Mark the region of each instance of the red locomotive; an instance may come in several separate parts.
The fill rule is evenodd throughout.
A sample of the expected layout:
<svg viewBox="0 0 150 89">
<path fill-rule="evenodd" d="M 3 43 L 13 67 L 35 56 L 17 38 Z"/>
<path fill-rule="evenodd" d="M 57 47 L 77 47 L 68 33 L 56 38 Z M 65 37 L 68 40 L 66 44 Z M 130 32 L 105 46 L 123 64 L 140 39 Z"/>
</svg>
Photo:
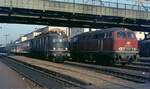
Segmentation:
<svg viewBox="0 0 150 89">
<path fill-rule="evenodd" d="M 94 62 L 102 64 L 124 64 L 134 62 L 132 61 L 136 60 L 138 52 L 138 42 L 135 36 L 134 32 L 126 28 L 108 28 L 110 29 L 106 29 L 97 31 L 88 32 L 77 35 L 72 38 L 70 44 L 71 44 L 71 48 L 70 46 L 72 60 L 79 61 L 83 61 Z"/>
</svg>

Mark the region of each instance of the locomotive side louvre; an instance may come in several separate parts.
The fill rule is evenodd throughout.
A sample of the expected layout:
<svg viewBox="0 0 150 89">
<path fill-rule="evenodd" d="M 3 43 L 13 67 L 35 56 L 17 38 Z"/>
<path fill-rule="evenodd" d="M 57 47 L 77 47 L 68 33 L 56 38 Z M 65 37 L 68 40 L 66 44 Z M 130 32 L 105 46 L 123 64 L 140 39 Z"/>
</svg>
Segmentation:
<svg viewBox="0 0 150 89">
<path fill-rule="evenodd" d="M 98 31 L 90 32 L 83 33 L 73 37 L 71 41 L 71 56 L 78 59 L 78 61 L 94 61 L 107 64 L 108 63 L 119 63 L 124 62 L 128 63 L 130 60 L 130 62 L 136 59 L 136 55 L 138 54 L 137 47 L 137 40 L 134 33 L 130 30 L 123 28 L 112 28 L 103 30 Z M 82 58 L 81 60 L 79 59 Z"/>
<path fill-rule="evenodd" d="M 84 36 L 79 36 L 78 39 L 77 49 L 80 49 L 82 51 L 88 51 L 86 50 L 93 51 L 107 51 L 111 49 L 112 49 L 113 45 L 112 43 L 113 39 L 111 35 L 112 33 L 113 32 L 108 32 L 104 34 L 104 33 L 91 34 L 90 36 L 90 34 L 85 36 L 83 35 Z M 78 45 L 78 44 L 82 44 L 83 45 Z M 73 43 L 72 45 L 74 45 Z"/>
<path fill-rule="evenodd" d="M 72 46 L 71 49 L 71 54 L 73 58 L 78 59 L 78 61 L 84 61 L 84 59 L 88 60 L 89 61 L 100 61 L 96 59 L 99 57 L 103 57 L 103 55 L 108 55 L 108 53 L 112 52 L 110 51 L 113 47 L 113 42 L 112 44 L 113 40 L 113 32 L 109 31 L 109 32 L 100 31 L 96 31 L 94 32 L 84 33 L 80 35 L 78 35 L 72 38 L 71 45 Z M 85 58 L 80 60 L 81 59 L 78 58 Z"/>
</svg>

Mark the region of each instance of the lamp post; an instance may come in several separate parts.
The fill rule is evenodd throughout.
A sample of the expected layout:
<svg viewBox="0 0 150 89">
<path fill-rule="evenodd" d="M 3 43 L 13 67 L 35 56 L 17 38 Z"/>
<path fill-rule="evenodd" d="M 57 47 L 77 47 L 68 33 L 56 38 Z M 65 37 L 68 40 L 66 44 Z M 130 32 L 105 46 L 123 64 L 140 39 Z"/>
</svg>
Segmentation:
<svg viewBox="0 0 150 89">
<path fill-rule="evenodd" d="M 117 10 L 118 8 L 118 0 L 117 1 Z"/>
</svg>

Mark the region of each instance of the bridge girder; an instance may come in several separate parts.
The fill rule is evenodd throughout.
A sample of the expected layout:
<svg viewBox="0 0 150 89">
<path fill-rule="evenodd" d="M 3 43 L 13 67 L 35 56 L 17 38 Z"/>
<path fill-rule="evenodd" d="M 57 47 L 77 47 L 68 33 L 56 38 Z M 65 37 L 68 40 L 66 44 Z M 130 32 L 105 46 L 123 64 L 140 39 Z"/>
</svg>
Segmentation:
<svg viewBox="0 0 150 89">
<path fill-rule="evenodd" d="M 109 16 L 102 16 L 96 15 L 84 14 L 70 13 L 64 12 L 52 11 L 48 11 L 36 10 L 26 9 L 12 8 L 0 7 L 0 22 L 3 23 L 13 23 L 30 24 L 48 25 L 53 26 L 59 26 L 76 27 L 94 28 L 100 28 L 117 27 L 124 27 L 128 28 L 132 30 L 145 31 L 150 31 L 150 20 L 134 19 L 125 18 L 121 17 Z"/>
</svg>

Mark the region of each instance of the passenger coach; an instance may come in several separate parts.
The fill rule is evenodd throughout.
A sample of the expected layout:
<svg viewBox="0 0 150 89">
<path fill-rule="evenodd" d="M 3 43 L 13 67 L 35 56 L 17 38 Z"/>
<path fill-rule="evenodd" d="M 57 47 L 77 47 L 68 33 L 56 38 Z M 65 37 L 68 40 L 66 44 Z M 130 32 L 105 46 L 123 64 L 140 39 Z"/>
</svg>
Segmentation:
<svg viewBox="0 0 150 89">
<path fill-rule="evenodd" d="M 124 64 L 134 62 L 132 61 L 136 60 L 138 52 L 138 43 L 136 38 L 134 32 L 126 28 L 111 28 L 107 29 L 95 31 L 83 33 L 75 36 L 71 39 L 71 54 L 72 60 L 81 61 L 96 62 L 102 64 Z"/>
</svg>

